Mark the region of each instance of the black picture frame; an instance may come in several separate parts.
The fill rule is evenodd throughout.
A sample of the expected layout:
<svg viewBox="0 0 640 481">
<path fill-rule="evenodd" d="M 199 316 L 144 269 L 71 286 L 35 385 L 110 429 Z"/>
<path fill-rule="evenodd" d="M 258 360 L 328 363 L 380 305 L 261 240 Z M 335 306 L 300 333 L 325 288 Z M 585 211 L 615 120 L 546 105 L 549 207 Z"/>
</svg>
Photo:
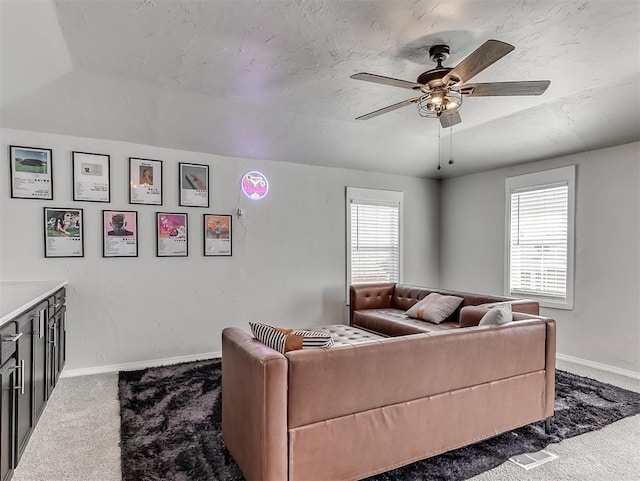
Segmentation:
<svg viewBox="0 0 640 481">
<path fill-rule="evenodd" d="M 156 243 L 156 257 L 188 257 L 188 240 L 189 236 L 188 221 L 188 213 L 162 212 L 156 212 L 156 227 L 155 231 Z"/>
<path fill-rule="evenodd" d="M 179 205 L 186 207 L 200 207 L 209 208 L 210 200 L 210 181 L 209 166 L 205 164 L 198 164 L 181 162 L 179 165 Z"/>
<path fill-rule="evenodd" d="M 82 208 L 50 207 L 43 207 L 43 224 L 44 258 L 59 258 L 84 257 L 84 213 Z"/>
<path fill-rule="evenodd" d="M 11 198 L 43 200 L 53 200 L 53 154 L 52 149 L 45 148 L 10 145 L 9 150 L 10 186 Z M 33 156 L 29 158 L 22 157 L 26 155 Z"/>
<path fill-rule="evenodd" d="M 203 214 L 203 255 L 207 257 L 232 256 L 232 240 L 233 236 L 232 219 L 233 215 L 223 214 Z"/>
<path fill-rule="evenodd" d="M 111 184 L 110 155 L 76 151 L 72 151 L 72 181 L 73 201 L 111 203 Z M 103 169 L 106 169 L 106 175 L 104 174 Z M 96 176 L 96 180 L 91 178 Z M 85 156 L 84 160 L 81 156 Z"/>
<path fill-rule="evenodd" d="M 129 157 L 129 204 L 154 205 L 163 206 L 163 161 L 159 160 L 134 157 Z"/>
<path fill-rule="evenodd" d="M 102 210 L 102 256 L 106 258 L 121 257 L 138 257 L 138 242 L 139 238 L 138 219 L 138 212 L 125 210 Z M 117 223 L 117 216 L 122 217 L 121 221 Z"/>
</svg>

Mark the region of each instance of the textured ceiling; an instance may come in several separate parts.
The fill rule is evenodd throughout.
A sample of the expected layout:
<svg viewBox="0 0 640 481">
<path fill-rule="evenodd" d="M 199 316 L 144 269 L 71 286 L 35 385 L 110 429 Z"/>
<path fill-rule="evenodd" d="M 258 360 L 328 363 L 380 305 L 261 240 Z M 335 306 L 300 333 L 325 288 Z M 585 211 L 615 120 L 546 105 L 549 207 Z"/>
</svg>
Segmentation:
<svg viewBox="0 0 640 481">
<path fill-rule="evenodd" d="M 232 156 L 295 162 L 428 177 L 451 176 L 640 140 L 640 1 L 616 1 L 330 1 L 124 1 L 100 0 L 0 1 L 2 35 L 1 122 L 4 127 L 119 140 Z M 540 97 L 466 98 L 461 110 L 463 123 L 453 128 L 453 165 L 449 165 L 450 130 L 440 131 L 438 120 L 419 117 L 414 105 L 367 121 L 355 121 L 354 117 L 414 96 L 407 90 L 352 80 L 348 76 L 363 71 L 414 81 L 421 72 L 434 67 L 426 52 L 431 44 L 444 43 L 451 45 L 451 55 L 444 65 L 453 66 L 491 37 L 516 45 L 514 51 L 472 79 L 477 82 L 551 79 L 549 90 Z M 443 160 L 443 170 L 435 171 L 439 154 Z"/>
</svg>

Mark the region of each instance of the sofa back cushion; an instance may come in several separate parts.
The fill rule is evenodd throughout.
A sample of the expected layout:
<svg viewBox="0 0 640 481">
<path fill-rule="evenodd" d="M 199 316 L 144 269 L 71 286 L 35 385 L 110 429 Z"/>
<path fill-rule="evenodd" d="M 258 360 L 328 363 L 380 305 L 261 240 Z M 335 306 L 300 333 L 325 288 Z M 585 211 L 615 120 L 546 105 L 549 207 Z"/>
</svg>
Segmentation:
<svg viewBox="0 0 640 481">
<path fill-rule="evenodd" d="M 487 326 L 390 338 L 372 342 L 323 350 L 293 351 L 285 355 L 289 360 L 288 408 L 288 427 L 292 428 L 386 406 L 523 374 L 544 370 L 545 364 L 547 327 L 544 320 L 512 322 L 503 326 Z"/>
<path fill-rule="evenodd" d="M 354 285 L 350 286 L 350 304 L 351 310 L 372 309 L 388 308 L 391 307 L 393 292 L 394 294 L 395 283 L 388 283 L 384 284 L 374 284 Z"/>
<path fill-rule="evenodd" d="M 466 306 L 472 306 L 490 303 L 504 302 L 511 299 L 505 297 L 463 292 L 432 288 L 428 288 L 402 284 L 396 284 L 391 301 L 391 307 L 397 308 L 405 311 L 409 309 L 420 300 L 424 299 L 429 293 L 438 293 L 443 295 L 463 297 L 463 300 L 458 307 L 445 321 L 459 322 L 459 314 L 461 309 Z"/>
</svg>

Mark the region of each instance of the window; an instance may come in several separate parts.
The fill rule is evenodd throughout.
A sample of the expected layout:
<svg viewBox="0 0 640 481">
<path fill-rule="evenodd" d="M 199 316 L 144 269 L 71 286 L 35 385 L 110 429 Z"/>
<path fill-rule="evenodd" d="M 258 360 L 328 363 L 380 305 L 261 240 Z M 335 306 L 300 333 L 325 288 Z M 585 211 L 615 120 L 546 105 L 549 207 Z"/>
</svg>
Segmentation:
<svg viewBox="0 0 640 481">
<path fill-rule="evenodd" d="M 347 298 L 350 284 L 397 282 L 401 282 L 401 230 L 403 193 L 399 192 L 347 187 Z"/>
<path fill-rule="evenodd" d="M 575 165 L 506 179 L 507 207 L 507 239 L 506 280 L 505 291 L 507 295 L 532 298 L 539 300 L 541 306 L 568 309 L 573 309 L 574 187 L 575 182 Z"/>
</svg>

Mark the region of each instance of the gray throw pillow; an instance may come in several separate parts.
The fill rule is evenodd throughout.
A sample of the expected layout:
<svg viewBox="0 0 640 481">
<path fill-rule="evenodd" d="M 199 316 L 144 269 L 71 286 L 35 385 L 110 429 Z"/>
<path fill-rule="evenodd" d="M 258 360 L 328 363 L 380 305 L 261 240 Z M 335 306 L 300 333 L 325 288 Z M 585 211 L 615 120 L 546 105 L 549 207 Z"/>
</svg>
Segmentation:
<svg viewBox="0 0 640 481">
<path fill-rule="evenodd" d="M 499 325 L 508 323 L 512 321 L 512 306 L 508 303 L 503 303 L 505 304 L 500 304 L 493 307 L 481 318 L 478 325 Z"/>
<path fill-rule="evenodd" d="M 455 296 L 447 296 L 436 293 L 431 293 L 406 311 L 406 315 L 413 318 L 429 321 L 438 324 L 445 320 L 453 313 L 463 300 L 463 298 Z"/>
</svg>

